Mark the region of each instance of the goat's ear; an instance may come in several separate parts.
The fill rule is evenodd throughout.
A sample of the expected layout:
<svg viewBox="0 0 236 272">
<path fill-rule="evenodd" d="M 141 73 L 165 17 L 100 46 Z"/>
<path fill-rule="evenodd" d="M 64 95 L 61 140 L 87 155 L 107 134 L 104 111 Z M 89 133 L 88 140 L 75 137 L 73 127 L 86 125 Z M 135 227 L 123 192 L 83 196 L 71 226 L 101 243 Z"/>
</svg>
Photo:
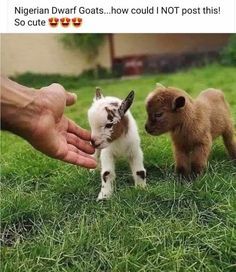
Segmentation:
<svg viewBox="0 0 236 272">
<path fill-rule="evenodd" d="M 157 88 L 161 88 L 165 89 L 165 86 L 158 82 L 157 81 L 156 86 Z"/>
<path fill-rule="evenodd" d="M 173 100 L 172 107 L 173 110 L 176 111 L 183 108 L 185 106 L 186 100 L 184 96 L 180 96 L 178 97 Z"/>
<path fill-rule="evenodd" d="M 131 106 L 133 102 L 134 98 L 134 91 L 131 91 L 128 95 L 122 102 L 118 110 L 119 113 L 121 117 L 123 117 L 127 111 Z"/>
<path fill-rule="evenodd" d="M 96 87 L 95 97 L 94 100 L 98 100 L 102 98 L 103 98 L 103 96 L 102 91 L 100 87 Z"/>
</svg>

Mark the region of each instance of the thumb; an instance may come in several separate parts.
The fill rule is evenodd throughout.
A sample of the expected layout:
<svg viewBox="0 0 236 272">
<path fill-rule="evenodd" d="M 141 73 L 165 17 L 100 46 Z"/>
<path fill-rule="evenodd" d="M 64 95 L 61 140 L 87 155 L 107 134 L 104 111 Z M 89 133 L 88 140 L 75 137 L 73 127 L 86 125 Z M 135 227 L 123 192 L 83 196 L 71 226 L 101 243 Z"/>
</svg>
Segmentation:
<svg viewBox="0 0 236 272">
<path fill-rule="evenodd" d="M 72 105 L 76 102 L 77 98 L 77 95 L 74 93 L 66 92 L 66 106 L 68 106 Z"/>
</svg>

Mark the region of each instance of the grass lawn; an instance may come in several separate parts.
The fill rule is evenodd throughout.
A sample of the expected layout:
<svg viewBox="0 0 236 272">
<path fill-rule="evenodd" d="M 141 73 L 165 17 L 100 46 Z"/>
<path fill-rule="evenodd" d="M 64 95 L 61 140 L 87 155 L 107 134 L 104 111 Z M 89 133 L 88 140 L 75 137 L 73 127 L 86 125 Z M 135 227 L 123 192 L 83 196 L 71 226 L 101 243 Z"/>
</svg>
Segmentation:
<svg viewBox="0 0 236 272">
<path fill-rule="evenodd" d="M 78 95 L 77 105 L 67 109 L 67 114 L 82 126 L 87 127 L 87 110 L 94 94 L 94 86 L 99 84 L 104 90 L 105 94 L 125 97 L 132 88 L 136 91 L 136 97 L 132 112 L 138 123 L 148 176 L 148 188 L 144 190 L 134 188 L 130 171 L 125 161 L 120 161 L 117 166 L 116 192 L 110 201 L 97 203 L 96 198 L 100 188 L 100 172 L 93 174 L 83 169 L 53 160 L 37 152 L 21 139 L 5 132 L 1 133 L 2 154 L 1 159 L 2 170 L 1 175 L 1 222 L 2 228 L 1 271 L 80 271 L 84 272 L 99 271 L 215 271 L 236 271 L 236 234 L 235 230 L 236 218 L 236 167 L 228 158 L 220 139 L 214 144 L 207 171 L 204 175 L 191 184 L 178 183 L 173 172 L 174 167 L 169 136 L 152 137 L 146 134 L 144 128 L 146 115 L 143 100 L 154 87 L 156 82 L 179 87 L 196 96 L 203 88 L 214 87 L 223 89 L 230 104 L 235 121 L 236 119 L 236 68 L 226 68 L 215 64 L 202 68 L 196 68 L 174 74 L 145 76 L 137 79 L 92 82 L 86 86 L 73 89 Z M 34 86 L 43 86 L 45 81 L 41 78 Z"/>
</svg>

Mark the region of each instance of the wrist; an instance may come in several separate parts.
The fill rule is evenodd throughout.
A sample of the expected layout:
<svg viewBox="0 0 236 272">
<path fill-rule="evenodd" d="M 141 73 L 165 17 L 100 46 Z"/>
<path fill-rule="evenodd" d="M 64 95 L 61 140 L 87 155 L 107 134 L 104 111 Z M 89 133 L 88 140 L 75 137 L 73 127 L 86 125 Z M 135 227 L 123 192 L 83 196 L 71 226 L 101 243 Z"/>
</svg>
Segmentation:
<svg viewBox="0 0 236 272">
<path fill-rule="evenodd" d="M 38 105 L 36 97 L 38 96 L 38 92 L 33 89 L 25 87 L 3 77 L 1 85 L 2 86 L 1 93 L 1 114 L 2 128 L 10 131 L 21 136 L 25 136 L 30 133 L 33 129 L 33 125 L 37 117 L 41 111 L 41 107 L 42 106 Z"/>
</svg>

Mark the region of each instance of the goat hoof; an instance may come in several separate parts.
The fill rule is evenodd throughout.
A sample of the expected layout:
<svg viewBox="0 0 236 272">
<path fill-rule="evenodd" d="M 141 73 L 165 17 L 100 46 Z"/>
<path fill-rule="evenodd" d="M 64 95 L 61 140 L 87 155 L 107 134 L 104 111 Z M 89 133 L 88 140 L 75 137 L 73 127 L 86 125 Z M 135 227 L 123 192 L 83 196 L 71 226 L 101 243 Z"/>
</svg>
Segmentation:
<svg viewBox="0 0 236 272">
<path fill-rule="evenodd" d="M 146 182 L 139 182 L 135 184 L 135 187 L 138 188 L 142 188 L 142 189 L 146 188 Z"/>
<path fill-rule="evenodd" d="M 111 192 L 103 192 L 101 191 L 98 196 L 97 199 L 97 201 L 105 200 L 110 198 L 112 194 Z"/>
</svg>

